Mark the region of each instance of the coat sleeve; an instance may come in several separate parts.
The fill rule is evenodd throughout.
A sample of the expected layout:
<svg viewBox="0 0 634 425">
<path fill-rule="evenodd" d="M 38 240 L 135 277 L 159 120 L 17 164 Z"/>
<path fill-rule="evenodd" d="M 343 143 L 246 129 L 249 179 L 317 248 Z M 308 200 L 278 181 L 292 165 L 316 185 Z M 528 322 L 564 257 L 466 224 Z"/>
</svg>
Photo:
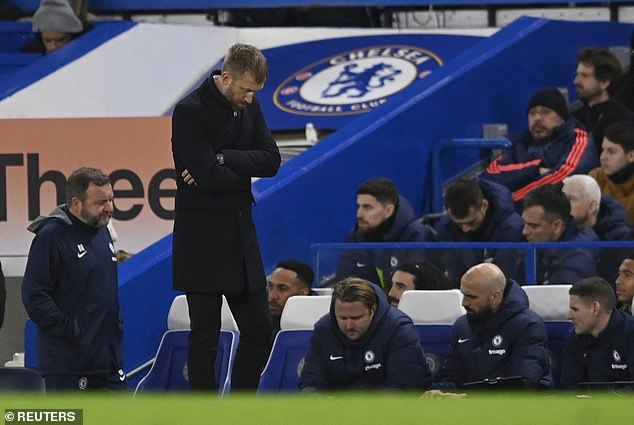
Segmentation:
<svg viewBox="0 0 634 425">
<path fill-rule="evenodd" d="M 547 345 L 547 335 L 544 323 L 540 321 L 535 320 L 530 322 L 526 328 L 519 332 L 519 337 L 513 348 L 510 360 L 510 367 L 508 371 L 508 376 L 523 376 L 526 387 L 533 388 L 547 388 L 553 386 L 550 370 L 550 363 Z"/>
<path fill-rule="evenodd" d="M 501 154 L 494 160 L 490 164 L 481 176 L 481 178 L 498 183 L 513 191 L 520 189 L 528 183 L 539 178 L 539 170 L 541 159 L 535 159 L 521 158 L 519 151 L 524 149 L 517 141 L 518 145 L 514 145 L 508 148 L 503 149 Z"/>
<path fill-rule="evenodd" d="M 461 360 L 457 345 L 457 338 L 456 330 L 457 322 L 453 325 L 452 337 L 452 341 L 450 345 L 447 357 L 443 365 L 440 375 L 440 381 L 436 382 L 434 386 L 440 389 L 452 389 L 461 386 L 464 382 L 464 364 Z"/>
<path fill-rule="evenodd" d="M 421 346 L 419 338 L 413 326 L 409 325 L 400 326 L 393 335 L 388 346 L 388 352 L 386 358 L 386 384 L 387 388 L 396 389 L 428 389 L 431 385 L 431 372 L 427 365 L 424 352 Z"/>
<path fill-rule="evenodd" d="M 567 335 L 561 358 L 561 369 L 559 387 L 563 389 L 574 389 L 579 382 L 586 381 L 584 368 L 577 353 L 576 346 L 576 339 L 573 330 L 568 336 Z"/>
<path fill-rule="evenodd" d="M 249 150 L 224 149 L 222 152 L 225 158 L 225 166 L 239 175 L 245 177 L 270 177 L 276 174 L 280 166 L 281 159 L 278 147 L 266 123 L 262 112 L 258 104 L 254 104 L 254 125 L 253 142 Z"/>
<path fill-rule="evenodd" d="M 187 105 L 180 104 L 175 107 L 172 119 L 172 145 L 178 179 L 185 168 L 195 179 L 198 188 L 214 192 L 225 192 L 233 190 L 240 180 L 240 176 L 229 167 L 218 165 L 216 161 L 216 152 L 206 133 L 202 111 Z"/>
<path fill-rule="evenodd" d="M 309 350 L 305 357 L 303 367 L 300 376 L 300 381 L 299 385 L 302 392 L 314 392 L 327 389 L 329 387 L 329 383 L 326 377 L 324 359 L 319 352 L 319 348 L 321 345 L 319 340 L 321 333 L 325 330 L 316 328 L 311 338 Z"/>
<path fill-rule="evenodd" d="M 29 254 L 22 286 L 22 301 L 29 316 L 37 325 L 41 331 L 56 337 L 79 338 L 80 334 L 80 328 L 77 322 L 68 318 L 59 308 L 53 297 L 56 287 L 56 277 L 61 274 L 61 262 L 55 242 L 55 233 L 45 226 L 34 238 Z"/>
<path fill-rule="evenodd" d="M 557 253 L 558 260 L 549 267 L 551 272 L 548 278 L 548 284 L 568 284 L 576 282 L 581 279 L 597 275 L 596 258 L 593 252 L 589 249 L 584 249 L 571 248 L 567 249 L 559 249 Z"/>
</svg>

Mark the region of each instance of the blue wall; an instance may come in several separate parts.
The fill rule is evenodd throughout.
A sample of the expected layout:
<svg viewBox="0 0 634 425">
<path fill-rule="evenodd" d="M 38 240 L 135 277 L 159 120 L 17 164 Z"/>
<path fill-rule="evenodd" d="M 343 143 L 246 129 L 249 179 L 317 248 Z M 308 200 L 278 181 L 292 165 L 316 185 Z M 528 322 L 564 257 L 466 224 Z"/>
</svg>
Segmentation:
<svg viewBox="0 0 634 425">
<path fill-rule="evenodd" d="M 573 93 L 572 81 L 575 69 L 575 54 L 578 48 L 587 45 L 628 45 L 634 25 L 560 22 L 525 18 L 517 21 L 448 63 L 419 83 L 418 95 L 396 98 L 391 105 L 361 117 L 298 157 L 285 164 L 275 178 L 258 180 L 254 186 L 257 202 L 254 215 L 259 234 L 265 264 L 268 273 L 279 259 L 291 257 L 311 262 L 310 244 L 318 242 L 341 242 L 355 221 L 355 188 L 364 180 L 377 176 L 386 176 L 393 179 L 418 212 L 430 193 L 430 153 L 435 143 L 453 137 L 480 137 L 482 122 L 507 122 L 511 131 L 521 131 L 526 125 L 525 105 L 532 91 L 546 85 L 566 86 Z M 126 322 L 126 371 L 146 361 L 155 351 L 163 331 L 169 305 L 175 293 L 171 289 L 171 248 L 169 236 L 121 265 L 121 303 Z M 460 164 L 467 165 L 475 158 L 465 157 Z"/>
</svg>

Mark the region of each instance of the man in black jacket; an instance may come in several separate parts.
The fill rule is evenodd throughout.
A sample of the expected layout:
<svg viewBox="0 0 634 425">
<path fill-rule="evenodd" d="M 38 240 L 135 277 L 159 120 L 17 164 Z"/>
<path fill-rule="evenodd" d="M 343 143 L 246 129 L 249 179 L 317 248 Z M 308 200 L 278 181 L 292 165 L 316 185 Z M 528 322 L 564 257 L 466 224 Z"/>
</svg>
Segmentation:
<svg viewBox="0 0 634 425">
<path fill-rule="evenodd" d="M 232 389 L 255 389 L 270 350 L 272 330 L 267 305 L 266 281 L 255 228 L 251 217 L 254 200 L 251 189 L 251 177 L 269 177 L 275 175 L 281 163 L 280 154 L 255 95 L 263 86 L 268 74 L 266 59 L 256 47 L 237 43 L 229 49 L 221 71 L 215 71 L 193 92 L 178 103 L 173 113 L 172 148 L 177 178 L 176 206 L 173 239 L 173 288 L 186 293 L 191 323 L 188 360 L 189 383 L 193 390 L 215 390 L 214 365 L 221 320 L 222 295 L 225 295 L 240 330 L 240 341 L 232 377 Z"/>
</svg>

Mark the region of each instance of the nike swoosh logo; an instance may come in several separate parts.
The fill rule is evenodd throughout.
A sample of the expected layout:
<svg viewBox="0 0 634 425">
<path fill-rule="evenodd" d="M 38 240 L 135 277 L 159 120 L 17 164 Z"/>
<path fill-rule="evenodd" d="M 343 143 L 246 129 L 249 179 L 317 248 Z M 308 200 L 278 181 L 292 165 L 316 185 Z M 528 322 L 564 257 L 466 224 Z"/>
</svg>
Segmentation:
<svg viewBox="0 0 634 425">
<path fill-rule="evenodd" d="M 361 268 L 366 266 L 365 264 L 358 262 L 356 264 L 357 267 Z"/>
<path fill-rule="evenodd" d="M 459 344 L 461 344 L 469 340 L 468 338 L 462 339 L 463 338 L 459 338 L 458 341 Z"/>
<path fill-rule="evenodd" d="M 88 253 L 86 252 L 88 251 L 85 251 L 77 253 L 77 257 L 80 258 L 81 258 Z"/>
<path fill-rule="evenodd" d="M 343 356 L 336 356 L 330 355 L 330 359 L 331 361 L 338 360 L 343 358 Z"/>
</svg>

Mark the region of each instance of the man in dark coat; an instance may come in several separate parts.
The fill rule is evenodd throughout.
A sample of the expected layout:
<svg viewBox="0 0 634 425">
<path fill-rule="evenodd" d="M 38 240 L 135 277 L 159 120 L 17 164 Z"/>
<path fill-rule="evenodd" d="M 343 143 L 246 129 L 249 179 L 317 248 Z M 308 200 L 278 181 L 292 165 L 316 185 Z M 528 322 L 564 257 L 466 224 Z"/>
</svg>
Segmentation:
<svg viewBox="0 0 634 425">
<path fill-rule="evenodd" d="M 446 389 L 461 387 L 465 384 L 490 379 L 521 377 L 525 388 L 548 388 L 553 386 L 547 344 L 547 333 L 542 319 L 528 308 L 528 297 L 518 284 L 511 280 L 507 280 L 502 271 L 495 264 L 483 263 L 470 268 L 462 278 L 460 289 L 463 295 L 463 306 L 468 314 L 457 319 L 453 326 L 453 335 L 448 358 L 442 370 L 442 381 L 436 384 L 440 388 Z M 430 395 L 443 395 L 439 390 L 431 390 Z"/>
<path fill-rule="evenodd" d="M 523 222 L 521 218 L 516 212 L 510 191 L 502 185 L 486 180 L 478 180 L 458 179 L 447 187 L 444 198 L 447 215 L 441 218 L 436 228 L 438 241 L 455 242 L 525 242 L 522 234 Z M 448 250 L 445 255 L 445 267 L 452 285 L 457 288 L 461 277 L 471 266 L 483 262 L 494 262 L 509 276 L 514 277 L 517 271 L 519 254 L 514 250 L 478 249 L 462 250 Z"/>
<path fill-rule="evenodd" d="M 404 313 L 390 305 L 384 292 L 377 286 L 363 279 L 349 278 L 338 283 L 333 290 L 330 313 L 321 318 L 315 325 L 315 329 L 300 377 L 300 386 L 303 391 L 333 390 L 342 389 L 378 389 L 407 390 L 428 388 L 431 383 L 431 376 L 418 335 L 410 318 Z"/>
<path fill-rule="evenodd" d="M 4 274 L 3 275 L 1 264 L 0 265 L 0 328 L 2 327 L 4 319 L 5 308 L 6 296 L 6 290 Z"/>
<path fill-rule="evenodd" d="M 266 60 L 260 51 L 253 46 L 237 44 L 229 48 L 222 70 L 213 72 L 196 90 L 178 103 L 173 113 L 172 148 L 177 177 L 176 211 L 173 238 L 173 289 L 186 292 L 191 324 L 188 360 L 189 385 L 196 390 L 212 390 L 216 388 L 214 365 L 221 320 L 222 294 L 226 297 L 241 333 L 240 342 L 233 372 L 232 385 L 233 389 L 255 389 L 270 349 L 272 331 L 267 306 L 266 281 L 257 238 L 251 215 L 254 200 L 251 189 L 251 177 L 269 177 L 275 175 L 281 163 L 279 152 L 254 93 L 262 89 L 268 74 Z"/>
<path fill-rule="evenodd" d="M 569 317 L 575 328 L 567 337 L 562 357 L 561 388 L 574 389 L 582 382 L 601 382 L 634 381 L 634 318 L 629 314 L 615 308 L 615 296 L 612 287 L 604 280 L 598 277 L 591 277 L 575 283 L 569 291 L 570 297 L 570 306 Z M 628 386 L 634 389 L 634 384 Z"/>
<path fill-rule="evenodd" d="M 386 178 L 376 178 L 364 182 L 357 190 L 357 205 L 356 226 L 348 237 L 346 242 L 418 242 L 433 241 L 433 230 L 423 224 L 415 217 L 411 205 L 404 197 L 400 195 L 397 187 L 392 181 Z M 417 253 L 410 250 L 403 250 L 396 252 L 391 250 L 377 249 L 348 251 L 343 253 L 337 266 L 335 282 L 350 276 L 362 277 L 385 288 L 392 269 L 399 264 L 421 258 L 415 258 Z"/>
</svg>

